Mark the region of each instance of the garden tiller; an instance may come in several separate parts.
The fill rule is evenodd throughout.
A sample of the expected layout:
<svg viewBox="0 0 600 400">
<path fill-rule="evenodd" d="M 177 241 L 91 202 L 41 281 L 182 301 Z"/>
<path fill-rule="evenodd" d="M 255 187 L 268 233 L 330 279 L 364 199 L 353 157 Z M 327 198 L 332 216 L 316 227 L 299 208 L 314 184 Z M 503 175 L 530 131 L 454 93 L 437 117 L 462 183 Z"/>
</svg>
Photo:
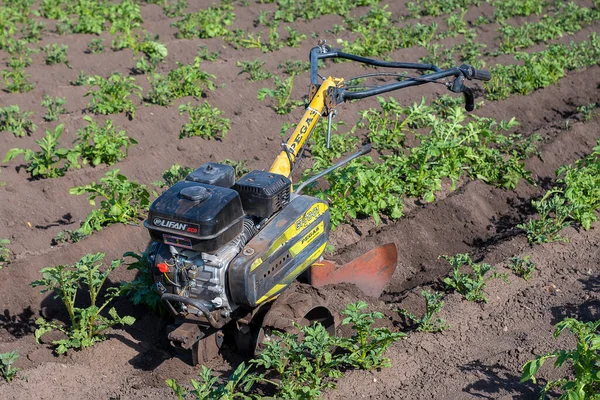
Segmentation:
<svg viewBox="0 0 600 400">
<path fill-rule="evenodd" d="M 337 283 L 353 283 L 368 296 L 379 296 L 395 271 L 396 247 L 390 244 L 376 248 L 342 267 L 322 259 L 330 229 L 330 216 L 327 203 L 314 197 L 301 194 L 303 188 L 329 172 L 370 151 L 370 145 L 364 146 L 356 153 L 305 181 L 293 191 L 291 175 L 319 118 L 328 117 L 327 146 L 329 142 L 332 120 L 338 105 L 348 100 L 359 99 L 433 82 L 445 85 L 450 91 L 464 94 L 466 110 L 471 111 L 474 105 L 473 92 L 464 84 L 466 79 L 490 80 L 490 72 L 477 70 L 468 65 L 443 70 L 430 64 L 390 62 L 366 58 L 331 49 L 323 41 L 310 50 L 311 82 L 306 112 L 269 170 L 255 170 L 236 180 L 232 166 L 210 162 L 203 165 L 164 192 L 151 206 L 145 225 L 152 238 L 148 253 L 149 263 L 157 288 L 166 307 L 176 318 L 175 324 L 170 325 L 168 337 L 174 346 L 192 350 L 193 363 L 203 362 L 217 355 L 226 336 L 231 337 L 238 350 L 252 353 L 262 341 L 268 339 L 270 330 L 291 327 L 293 322 L 304 323 L 321 322 L 331 331 L 335 329 L 338 314 L 313 295 L 279 296 L 300 276 L 316 287 Z M 372 72 L 352 78 L 393 77 L 395 81 L 367 87 L 350 86 L 341 78 L 319 76 L 318 60 L 331 58 L 345 59 L 377 67 L 396 68 L 423 71 L 422 75 L 412 77 L 392 72 Z M 292 316 L 279 311 L 287 308 L 273 306 L 282 301 L 292 302 L 287 309 L 293 309 Z M 452 78 L 450 82 L 438 82 L 444 78 Z"/>
</svg>

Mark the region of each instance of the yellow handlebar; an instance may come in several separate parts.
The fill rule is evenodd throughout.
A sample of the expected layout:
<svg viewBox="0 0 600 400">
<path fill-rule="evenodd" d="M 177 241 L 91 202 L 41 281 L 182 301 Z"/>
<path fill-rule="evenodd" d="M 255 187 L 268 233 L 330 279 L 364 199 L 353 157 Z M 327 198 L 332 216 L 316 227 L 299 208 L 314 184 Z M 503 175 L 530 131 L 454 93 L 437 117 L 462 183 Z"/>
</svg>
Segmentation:
<svg viewBox="0 0 600 400">
<path fill-rule="evenodd" d="M 273 163 L 269 171 L 275 173 L 283 175 L 290 178 L 292 166 L 295 162 L 298 155 L 306 142 L 319 119 L 322 115 L 325 108 L 325 95 L 329 87 L 335 87 L 341 84 L 342 80 L 336 78 L 328 77 L 320 86 L 299 123 L 285 145 L 286 149 L 282 150 Z"/>
</svg>

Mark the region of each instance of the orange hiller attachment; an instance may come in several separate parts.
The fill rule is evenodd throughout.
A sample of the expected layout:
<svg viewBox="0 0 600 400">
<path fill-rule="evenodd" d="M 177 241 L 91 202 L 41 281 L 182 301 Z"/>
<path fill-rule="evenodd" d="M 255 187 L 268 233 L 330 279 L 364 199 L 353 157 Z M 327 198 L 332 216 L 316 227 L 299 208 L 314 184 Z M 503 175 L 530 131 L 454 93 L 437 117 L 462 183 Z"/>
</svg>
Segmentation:
<svg viewBox="0 0 600 400">
<path fill-rule="evenodd" d="M 358 258 L 340 267 L 332 261 L 323 261 L 313 264 L 310 270 L 310 281 L 313 286 L 320 287 L 328 284 L 347 283 L 355 284 L 362 292 L 371 297 L 379 297 L 390 280 L 395 270 L 397 259 L 397 251 L 395 243 L 390 243 L 371 250 Z"/>
</svg>

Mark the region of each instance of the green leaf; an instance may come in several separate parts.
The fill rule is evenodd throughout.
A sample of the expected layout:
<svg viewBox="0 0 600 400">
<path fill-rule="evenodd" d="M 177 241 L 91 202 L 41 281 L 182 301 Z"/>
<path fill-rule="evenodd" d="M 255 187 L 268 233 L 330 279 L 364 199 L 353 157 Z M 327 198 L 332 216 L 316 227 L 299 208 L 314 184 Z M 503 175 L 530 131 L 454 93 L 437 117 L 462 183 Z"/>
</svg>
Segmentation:
<svg viewBox="0 0 600 400">
<path fill-rule="evenodd" d="M 523 366 L 522 370 L 522 374 L 520 382 L 523 383 L 531 379 L 534 384 L 537 383 L 535 376 L 540 368 L 543 364 L 546 359 L 539 357 L 529 361 Z"/>
<path fill-rule="evenodd" d="M 7 162 L 12 160 L 13 159 L 17 156 L 25 153 L 26 151 L 26 149 L 12 148 L 14 149 L 11 149 L 7 152 L 3 161 L 3 162 Z"/>
</svg>

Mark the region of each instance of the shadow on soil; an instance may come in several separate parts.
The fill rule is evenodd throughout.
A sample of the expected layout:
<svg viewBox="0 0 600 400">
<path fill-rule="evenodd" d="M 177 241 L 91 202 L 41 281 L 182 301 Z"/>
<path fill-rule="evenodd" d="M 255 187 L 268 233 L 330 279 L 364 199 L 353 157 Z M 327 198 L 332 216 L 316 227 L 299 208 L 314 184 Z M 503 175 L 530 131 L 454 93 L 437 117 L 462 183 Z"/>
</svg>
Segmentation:
<svg viewBox="0 0 600 400">
<path fill-rule="evenodd" d="M 591 299 L 579 305 L 575 304 L 570 304 L 558 307 L 554 307 L 551 309 L 552 317 L 552 324 L 554 325 L 566 318 L 574 318 L 583 321 L 592 321 L 600 319 L 600 300 L 596 299 Z"/>
<path fill-rule="evenodd" d="M 0 317 L 0 330 L 4 330 L 14 337 L 19 338 L 31 334 L 35 331 L 35 322 L 34 313 L 30 306 L 18 314 L 11 314 L 9 310 L 6 308 Z"/>
<path fill-rule="evenodd" d="M 526 400 L 538 398 L 537 388 L 532 385 L 531 382 L 524 383 L 520 383 L 520 376 L 517 376 L 504 366 L 498 364 L 492 365 L 487 365 L 479 361 L 474 361 L 462 367 L 461 371 L 476 373 L 485 377 L 466 386 L 463 391 L 477 398 L 490 399 L 496 399 L 501 391 L 509 392 L 513 399 Z"/>
<path fill-rule="evenodd" d="M 552 321 L 553 325 L 561 321 L 565 318 L 575 318 L 584 321 L 592 321 L 600 319 L 600 299 L 590 298 L 590 299 L 580 304 L 568 304 L 558 307 L 553 307 L 551 310 L 553 316 Z M 584 279 L 579 279 L 583 286 L 583 290 L 588 293 L 596 293 L 600 292 L 600 275 Z"/>
<path fill-rule="evenodd" d="M 493 230 L 496 233 L 492 236 L 487 238 L 474 238 L 468 246 L 478 249 L 485 249 L 488 247 L 499 243 L 521 234 L 523 231 L 516 226 L 525 222 L 536 213 L 535 209 L 531 206 L 531 201 L 537 198 L 537 196 L 531 197 L 523 197 L 509 198 L 507 201 L 509 208 L 508 212 L 491 218 L 488 228 Z"/>
<path fill-rule="evenodd" d="M 73 216 L 69 213 L 68 213 L 64 215 L 59 219 L 49 224 L 45 225 L 35 225 L 36 230 L 37 229 L 46 230 L 52 227 L 63 226 L 68 226 L 73 224 L 77 221 L 73 221 Z"/>
</svg>

